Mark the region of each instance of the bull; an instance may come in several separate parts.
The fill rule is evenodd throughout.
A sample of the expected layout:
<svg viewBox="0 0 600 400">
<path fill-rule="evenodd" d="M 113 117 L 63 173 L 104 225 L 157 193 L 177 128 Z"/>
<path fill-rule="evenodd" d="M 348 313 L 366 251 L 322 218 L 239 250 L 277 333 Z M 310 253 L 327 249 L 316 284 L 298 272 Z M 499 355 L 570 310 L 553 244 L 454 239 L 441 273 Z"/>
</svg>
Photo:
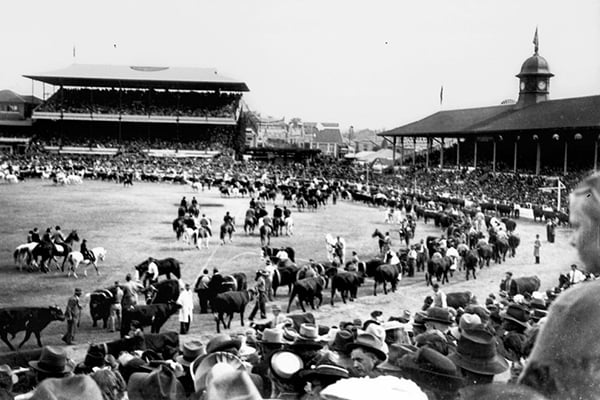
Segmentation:
<svg viewBox="0 0 600 400">
<path fill-rule="evenodd" d="M 338 271 L 334 268 L 327 271 L 331 278 L 331 305 L 333 306 L 336 291 L 339 291 L 342 298 L 343 303 L 346 304 L 346 299 L 349 293 L 350 302 L 355 300 L 357 296 L 358 287 L 364 283 L 364 279 L 361 273 L 342 271 Z"/>
<path fill-rule="evenodd" d="M 146 304 L 156 304 L 167 303 L 171 301 L 177 301 L 180 293 L 180 284 L 178 280 L 172 279 L 168 279 L 149 286 L 149 287 L 143 291 L 145 292 Z"/>
<path fill-rule="evenodd" d="M 315 310 L 314 300 L 315 298 L 319 300 L 317 307 L 318 309 L 322 303 L 322 294 L 325 284 L 325 280 L 321 275 L 305 278 L 297 281 L 294 285 L 290 295 L 287 310 L 286 312 L 289 313 L 293 299 L 297 296 L 301 308 L 303 312 L 306 312 L 304 305 L 304 302 L 310 304 L 312 309 Z"/>
<path fill-rule="evenodd" d="M 52 321 L 64 321 L 65 317 L 61 309 L 57 306 L 52 306 L 48 307 L 13 307 L 0 309 L 0 338 L 7 344 L 10 349 L 14 351 L 15 349 L 8 339 L 9 332 L 13 339 L 18 332 L 22 331 L 26 332 L 25 337 L 18 347 L 21 348 L 30 338 L 32 333 L 35 334 L 38 346 L 42 347 L 40 335 L 42 330 Z"/>
<path fill-rule="evenodd" d="M 151 326 L 151 333 L 159 333 L 160 329 L 173 314 L 178 311 L 181 306 L 175 302 L 171 302 L 164 304 L 140 305 L 132 306 L 123 310 L 121 329 L 121 337 L 127 336 L 133 324 L 141 329 L 147 326 Z"/>
<path fill-rule="evenodd" d="M 225 329 L 229 329 L 234 315 L 236 313 L 240 313 L 241 321 L 241 325 L 244 326 L 244 312 L 249 302 L 253 300 L 255 293 L 255 289 L 247 289 L 249 290 L 224 292 L 217 295 L 214 299 L 212 305 L 212 310 L 215 315 L 216 326 L 217 328 L 217 333 L 220 333 L 220 323 L 222 323 Z M 225 313 L 229 318 L 228 323 L 225 323 L 224 317 Z"/>
<path fill-rule="evenodd" d="M 387 282 L 390 282 L 392 292 L 395 292 L 396 290 L 399 277 L 399 272 L 398 268 L 394 265 L 388 264 L 384 264 L 376 268 L 374 276 L 374 296 L 378 295 L 376 292 L 378 284 L 383 284 L 384 294 L 388 295 L 387 294 Z"/>
</svg>

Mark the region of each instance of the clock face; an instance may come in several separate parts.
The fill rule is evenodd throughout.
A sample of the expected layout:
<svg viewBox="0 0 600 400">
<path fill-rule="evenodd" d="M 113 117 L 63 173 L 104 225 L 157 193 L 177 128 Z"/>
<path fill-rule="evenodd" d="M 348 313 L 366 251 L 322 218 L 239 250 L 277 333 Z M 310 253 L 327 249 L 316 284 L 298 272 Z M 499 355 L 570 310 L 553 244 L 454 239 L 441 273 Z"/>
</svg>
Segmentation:
<svg viewBox="0 0 600 400">
<path fill-rule="evenodd" d="M 546 81 L 538 81 L 537 86 L 539 90 L 545 90 L 547 86 Z"/>
</svg>

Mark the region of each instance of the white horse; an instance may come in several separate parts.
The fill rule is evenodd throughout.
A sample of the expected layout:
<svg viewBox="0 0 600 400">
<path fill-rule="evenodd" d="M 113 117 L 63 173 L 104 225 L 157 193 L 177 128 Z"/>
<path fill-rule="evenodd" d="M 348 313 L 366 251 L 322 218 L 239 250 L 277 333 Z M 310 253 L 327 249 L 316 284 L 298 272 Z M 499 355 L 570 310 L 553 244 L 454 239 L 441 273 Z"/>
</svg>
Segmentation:
<svg viewBox="0 0 600 400">
<path fill-rule="evenodd" d="M 72 175 L 68 175 L 66 179 L 67 181 L 66 183 L 70 185 L 78 184 L 82 184 L 83 182 L 83 180 L 81 176 L 76 174 L 70 174 Z"/>
<path fill-rule="evenodd" d="M 182 239 L 182 241 L 188 245 L 192 245 L 194 241 L 195 230 L 189 227 L 185 227 L 183 230 Z"/>
<path fill-rule="evenodd" d="M 85 259 L 82 253 L 78 251 L 73 251 L 68 254 L 66 262 L 69 263 L 67 277 L 71 276 L 71 271 L 76 279 L 78 278 L 76 271 L 79 265 L 85 265 L 84 274 L 87 278 L 87 266 L 92 263 L 98 275 L 100 275 L 97 265 L 97 262 L 105 260 L 106 254 L 106 250 L 102 247 L 96 247 L 89 250 L 95 257 L 95 262 Z"/>
<path fill-rule="evenodd" d="M 283 223 L 284 221 L 285 232 L 286 236 L 293 236 L 293 232 L 294 224 L 293 218 L 290 216 L 285 218 L 284 217 Z"/>
<path fill-rule="evenodd" d="M 9 183 L 17 183 L 19 182 L 18 177 L 14 174 L 8 174 L 3 178 Z"/>
<path fill-rule="evenodd" d="M 24 264 L 29 266 L 32 258 L 31 253 L 38 244 L 37 242 L 32 242 L 30 243 L 22 244 L 16 247 L 14 254 L 14 260 L 17 267 L 22 271 Z"/>
</svg>

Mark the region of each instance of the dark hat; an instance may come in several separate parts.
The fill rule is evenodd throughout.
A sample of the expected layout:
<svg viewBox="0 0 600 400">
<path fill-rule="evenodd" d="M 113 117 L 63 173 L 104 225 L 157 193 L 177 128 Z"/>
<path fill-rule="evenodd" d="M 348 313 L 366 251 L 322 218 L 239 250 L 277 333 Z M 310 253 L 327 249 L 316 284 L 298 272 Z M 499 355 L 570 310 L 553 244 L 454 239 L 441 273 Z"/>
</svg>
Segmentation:
<svg viewBox="0 0 600 400">
<path fill-rule="evenodd" d="M 413 325 L 424 327 L 424 324 L 427 313 L 419 311 L 420 312 L 415 313 L 413 321 Z"/>
<path fill-rule="evenodd" d="M 532 311 L 531 318 L 533 321 L 537 323 L 538 322 L 543 318 L 545 318 L 548 314 L 548 312 L 544 310 L 540 309 L 533 309 Z"/>
<path fill-rule="evenodd" d="M 530 313 L 523 305 L 512 303 L 508 305 L 506 310 L 500 313 L 500 318 L 512 321 L 528 329 L 529 325 Z"/>
<path fill-rule="evenodd" d="M 206 353 L 209 354 L 216 352 L 222 351 L 230 348 L 234 348 L 237 350 L 239 350 L 242 344 L 240 338 L 231 338 L 231 336 L 226 334 L 217 334 L 210 339 L 206 346 Z"/>
<path fill-rule="evenodd" d="M 177 356 L 175 360 L 179 363 L 184 366 L 188 366 L 197 358 L 201 356 L 206 354 L 205 347 L 201 341 L 197 340 L 191 340 L 183 344 L 182 353 L 181 355 Z"/>
<path fill-rule="evenodd" d="M 336 351 L 342 353 L 346 353 L 348 344 L 353 343 L 354 339 L 353 333 L 346 329 L 342 329 L 337 332 L 333 341 L 329 347 L 330 350 Z"/>
<path fill-rule="evenodd" d="M 462 334 L 458 342 L 456 352 L 448 356 L 457 366 L 469 371 L 484 375 L 495 375 L 503 372 L 508 369 L 508 364 L 505 358 L 498 355 L 496 347 L 496 343 L 494 335 L 482 325 L 478 327 L 474 328 L 469 331 L 470 338 L 477 337 L 477 341 L 474 341 Z"/>
<path fill-rule="evenodd" d="M 481 321 L 485 323 L 487 321 L 490 319 L 490 311 L 486 308 L 480 305 L 474 304 L 469 304 L 465 309 L 464 313 L 474 314 L 480 317 Z"/>
<path fill-rule="evenodd" d="M 437 307 L 430 307 L 427 311 L 427 313 L 424 319 L 424 322 L 430 321 L 450 325 L 453 323 L 453 320 L 449 310 L 445 308 Z"/>
<path fill-rule="evenodd" d="M 161 365 L 159 368 L 150 373 L 133 373 L 129 379 L 127 389 L 128 396 L 130 400 L 164 400 L 185 398 L 185 391 L 182 385 L 176 377 L 174 371 L 165 365 Z"/>
<path fill-rule="evenodd" d="M 50 346 L 46 346 L 42 348 L 40 358 L 36 361 L 29 361 L 29 365 L 36 370 L 48 374 L 56 376 L 61 376 L 72 371 L 73 367 L 67 362 L 67 353 L 61 348 Z"/>
<path fill-rule="evenodd" d="M 453 361 L 439 352 L 429 347 L 422 347 L 416 352 L 405 356 L 398 362 L 402 375 L 415 382 L 420 386 L 428 390 L 448 392 L 455 392 L 463 386 L 464 382 L 457 367 Z"/>
<path fill-rule="evenodd" d="M 84 364 L 88 367 L 92 368 L 97 367 L 101 367 L 105 365 L 105 360 L 104 355 L 98 347 L 94 346 L 89 348 L 84 360 Z"/>
<path fill-rule="evenodd" d="M 377 366 L 377 369 L 381 370 L 387 373 L 392 373 L 401 371 L 398 364 L 401 358 L 408 354 L 412 354 L 418 350 L 416 346 L 398 343 L 394 343 L 389 346 L 389 350 L 387 360 Z"/>
<path fill-rule="evenodd" d="M 356 348 L 361 348 L 370 352 L 374 354 L 379 360 L 384 361 L 387 356 L 383 349 L 383 343 L 373 335 L 368 333 L 359 334 L 355 341 L 347 345 L 347 351 L 349 352 Z"/>
<path fill-rule="evenodd" d="M 393 318 L 396 320 L 397 320 L 402 323 L 407 323 L 409 322 L 412 315 L 411 311 L 407 310 L 403 310 L 401 316 Z M 392 320 L 392 318 L 389 319 Z"/>
</svg>

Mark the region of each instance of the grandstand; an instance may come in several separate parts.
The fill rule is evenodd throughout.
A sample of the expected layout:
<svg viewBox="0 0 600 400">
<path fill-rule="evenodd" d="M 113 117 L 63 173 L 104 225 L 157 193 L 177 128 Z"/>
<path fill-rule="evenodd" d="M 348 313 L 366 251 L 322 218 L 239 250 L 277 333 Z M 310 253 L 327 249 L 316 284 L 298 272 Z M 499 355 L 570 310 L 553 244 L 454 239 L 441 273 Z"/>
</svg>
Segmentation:
<svg viewBox="0 0 600 400">
<path fill-rule="evenodd" d="M 34 134 L 44 143 L 47 150 L 72 154 L 111 154 L 121 147 L 135 147 L 152 156 L 206 157 L 225 151 L 242 152 L 245 142 L 245 129 L 242 108 L 242 95 L 249 90 L 245 83 L 220 75 L 215 69 L 72 64 L 65 68 L 49 72 L 24 76 L 31 79 L 55 87 L 54 94 L 33 110 Z"/>
</svg>

